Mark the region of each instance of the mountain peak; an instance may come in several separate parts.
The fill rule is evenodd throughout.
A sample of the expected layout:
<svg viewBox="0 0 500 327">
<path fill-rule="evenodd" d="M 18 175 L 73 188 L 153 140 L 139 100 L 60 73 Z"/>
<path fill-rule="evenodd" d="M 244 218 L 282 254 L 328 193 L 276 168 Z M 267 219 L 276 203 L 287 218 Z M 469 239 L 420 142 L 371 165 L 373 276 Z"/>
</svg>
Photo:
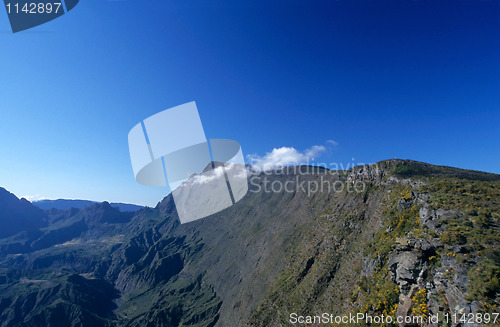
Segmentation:
<svg viewBox="0 0 500 327">
<path fill-rule="evenodd" d="M 3 237 L 15 234 L 25 230 L 35 230 L 46 225 L 46 216 L 43 211 L 31 204 L 30 202 L 23 198 L 20 199 L 12 193 L 8 191 L 4 188 L 0 187 L 0 218 L 0 237 Z"/>
</svg>

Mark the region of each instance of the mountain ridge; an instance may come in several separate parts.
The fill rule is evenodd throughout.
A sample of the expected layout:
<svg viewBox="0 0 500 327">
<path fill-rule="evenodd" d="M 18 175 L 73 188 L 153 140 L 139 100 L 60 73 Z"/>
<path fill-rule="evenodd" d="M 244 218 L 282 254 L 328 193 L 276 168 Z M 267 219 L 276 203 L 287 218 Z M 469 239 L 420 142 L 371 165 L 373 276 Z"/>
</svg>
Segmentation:
<svg viewBox="0 0 500 327">
<path fill-rule="evenodd" d="M 105 203 L 87 210 L 55 211 L 49 213 L 44 233 L 70 226 L 80 227 L 78 235 L 72 234 L 57 243 L 15 252 L 0 249 L 0 317 L 4 326 L 18 326 L 31 322 L 32 312 L 40 313 L 48 322 L 55 314 L 49 302 L 40 302 L 20 316 L 12 317 L 12 310 L 20 310 L 15 301 L 25 301 L 45 287 L 67 283 L 68 277 L 77 274 L 82 280 L 69 279 L 72 284 L 97 280 L 110 287 L 105 297 L 118 305 L 103 317 L 95 320 L 96 326 L 152 326 L 164 324 L 171 326 L 290 326 L 287 316 L 291 311 L 312 314 L 318 312 L 417 315 L 433 313 L 478 312 L 496 304 L 499 287 L 493 282 L 498 275 L 496 259 L 499 251 L 498 216 L 500 175 L 426 164 L 408 160 L 390 159 L 373 165 L 357 166 L 347 171 L 313 170 L 290 168 L 283 172 L 253 174 L 248 181 L 262 187 L 259 191 L 251 188 L 246 196 L 233 206 L 206 218 L 180 225 L 172 196 L 168 195 L 153 208 L 146 208 L 127 216 Z M 290 192 L 264 192 L 265 177 L 272 183 L 300 182 L 304 183 L 327 182 L 338 186 L 364 183 L 365 189 L 356 192 L 346 187 L 327 192 L 304 192 L 297 188 Z M 59 311 L 61 320 L 71 314 L 84 321 L 98 315 L 90 304 L 76 302 L 93 294 L 71 286 L 76 292 L 70 309 Z M 426 292 L 425 311 L 419 309 L 422 292 Z M 23 290 L 14 296 L 12 288 Z M 482 274 L 470 268 L 481 267 Z M 386 305 L 378 306 L 378 300 L 385 301 Z"/>
<path fill-rule="evenodd" d="M 88 200 L 72 199 L 61 199 L 51 200 L 45 199 L 43 200 L 33 201 L 32 204 L 38 207 L 43 210 L 57 209 L 61 210 L 65 210 L 73 208 L 80 209 L 102 202 Z M 118 202 L 109 203 L 112 207 L 116 207 L 120 209 L 120 211 L 137 211 L 145 207 L 143 206 L 133 204 Z"/>
</svg>

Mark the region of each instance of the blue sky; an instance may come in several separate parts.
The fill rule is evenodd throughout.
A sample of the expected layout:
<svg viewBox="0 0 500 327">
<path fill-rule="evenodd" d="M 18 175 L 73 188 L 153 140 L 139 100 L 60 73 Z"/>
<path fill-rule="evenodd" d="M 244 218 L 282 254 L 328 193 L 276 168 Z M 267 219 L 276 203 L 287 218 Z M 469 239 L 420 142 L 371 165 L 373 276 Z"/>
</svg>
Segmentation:
<svg viewBox="0 0 500 327">
<path fill-rule="evenodd" d="M 374 162 L 390 158 L 407 158 L 437 164 L 500 173 L 500 9 L 498 1 L 293 1 L 195 1 L 139 0 L 107 1 L 82 0 L 71 12 L 53 21 L 30 30 L 12 35 L 5 11 L 0 11 L 0 123 L 0 185 L 20 196 L 118 201 L 153 205 L 168 193 L 168 189 L 146 187 L 135 183 L 128 153 L 127 136 L 129 130 L 141 120 L 167 108 L 196 100 L 207 138 L 233 138 L 241 143 L 244 154 L 264 156 L 275 148 L 292 147 L 300 152 L 319 145 L 327 147 L 316 160 L 329 163 Z M 326 140 L 335 140 L 336 147 Z"/>
</svg>

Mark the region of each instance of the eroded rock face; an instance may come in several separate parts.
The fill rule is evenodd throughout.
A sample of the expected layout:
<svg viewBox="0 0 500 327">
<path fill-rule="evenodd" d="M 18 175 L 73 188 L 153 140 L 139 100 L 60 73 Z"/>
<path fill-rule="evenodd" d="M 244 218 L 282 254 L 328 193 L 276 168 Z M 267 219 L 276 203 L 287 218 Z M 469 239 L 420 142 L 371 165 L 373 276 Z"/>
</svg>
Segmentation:
<svg viewBox="0 0 500 327">
<path fill-rule="evenodd" d="M 420 220 L 422 225 L 427 227 L 430 230 L 437 233 L 442 233 L 444 230 L 441 222 L 455 215 L 459 216 L 463 216 L 463 213 L 457 211 L 440 209 L 434 210 L 436 209 L 431 209 L 427 203 L 423 203 L 423 204 L 419 211 L 420 215 Z"/>
<path fill-rule="evenodd" d="M 418 290 L 425 289 L 427 294 L 429 316 L 438 314 L 442 316 L 447 312 L 459 315 L 477 312 L 477 306 L 474 302 L 470 304 L 466 301 L 467 279 L 467 272 L 469 268 L 457 262 L 454 257 L 446 254 L 441 254 L 442 267 L 436 268 L 431 266 L 429 258 L 436 255 L 443 246 L 437 239 L 430 240 L 414 238 L 397 239 L 395 248 L 389 258 L 389 266 L 392 280 L 399 286 L 401 292 L 396 316 L 411 316 L 412 300 Z M 477 324 L 464 323 L 450 325 L 457 326 L 471 327 L 480 326 Z M 430 323 L 426 326 L 439 326 L 439 323 Z M 403 324 L 400 326 L 411 326 Z"/>
<path fill-rule="evenodd" d="M 455 283 L 447 278 L 446 275 L 450 268 L 441 268 L 436 270 L 431 281 L 426 285 L 429 289 L 429 303 L 428 301 L 429 312 L 434 315 L 438 314 L 443 315 L 447 310 L 452 315 L 456 314 L 459 317 L 464 314 L 466 315 L 470 313 L 477 313 L 477 307 L 475 303 L 468 304 L 465 298 L 465 293 L 459 289 Z M 471 327 L 480 326 L 479 324 L 467 323 L 461 324 L 452 324 L 452 326 L 458 326 Z M 448 305 L 443 305 L 441 301 L 437 301 L 441 298 Z M 437 327 L 440 324 L 429 324 L 429 326 Z"/>
<path fill-rule="evenodd" d="M 391 274 L 393 279 L 398 285 L 403 295 L 408 295 L 409 292 L 412 286 L 417 284 L 417 280 L 422 271 L 423 265 L 422 255 L 415 251 L 399 251 L 390 258 L 389 262 L 389 266 L 391 270 Z"/>
<path fill-rule="evenodd" d="M 438 244 L 427 240 L 419 239 L 414 239 L 402 238 L 396 240 L 396 244 L 395 249 L 389 258 L 389 267 L 392 280 L 399 286 L 400 292 L 399 304 L 395 315 L 404 317 L 411 315 L 412 303 L 412 299 L 418 290 L 424 287 L 424 280 L 427 269 L 427 259 L 430 253 L 434 252 Z M 401 326 L 407 326 L 405 323 Z"/>
<path fill-rule="evenodd" d="M 376 182 L 374 183 L 380 182 L 385 175 L 387 175 L 387 172 L 379 167 L 376 163 L 372 165 L 368 165 L 357 167 L 351 170 L 347 178 L 349 182 L 361 181 Z"/>
</svg>

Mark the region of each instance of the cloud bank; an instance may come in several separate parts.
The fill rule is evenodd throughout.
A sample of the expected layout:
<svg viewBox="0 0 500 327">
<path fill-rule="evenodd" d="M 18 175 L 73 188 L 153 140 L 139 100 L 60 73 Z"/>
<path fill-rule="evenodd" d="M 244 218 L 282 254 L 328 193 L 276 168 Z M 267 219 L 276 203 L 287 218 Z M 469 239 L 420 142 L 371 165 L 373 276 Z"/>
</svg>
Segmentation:
<svg viewBox="0 0 500 327">
<path fill-rule="evenodd" d="M 264 156 L 254 155 L 248 155 L 247 157 L 249 162 L 252 166 L 252 169 L 258 171 L 265 171 L 277 169 L 285 166 L 305 164 L 313 160 L 328 149 L 322 145 L 315 145 L 304 151 L 300 151 L 292 147 L 286 147 L 274 148 L 271 152 L 267 152 Z"/>
<path fill-rule="evenodd" d="M 44 200 L 48 199 L 44 197 L 39 195 L 40 194 L 35 194 L 37 195 L 28 195 L 22 196 L 19 198 L 23 198 L 31 202 Z"/>
</svg>

